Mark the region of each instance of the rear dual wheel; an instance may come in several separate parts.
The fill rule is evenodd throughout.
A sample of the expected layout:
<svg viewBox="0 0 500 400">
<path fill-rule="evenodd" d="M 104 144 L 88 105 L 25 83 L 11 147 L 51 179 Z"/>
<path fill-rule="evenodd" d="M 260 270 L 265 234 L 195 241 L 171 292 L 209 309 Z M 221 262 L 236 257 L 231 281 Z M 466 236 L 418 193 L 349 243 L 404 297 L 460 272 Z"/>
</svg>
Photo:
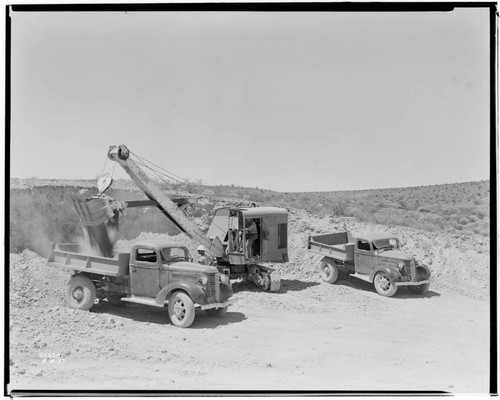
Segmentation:
<svg viewBox="0 0 500 400">
<path fill-rule="evenodd" d="M 96 297 L 96 289 L 94 284 L 89 277 L 80 274 L 71 277 L 66 287 L 65 297 L 68 304 L 71 308 L 82 310 L 89 310 L 94 304 Z"/>
<path fill-rule="evenodd" d="M 338 267 L 336 263 L 332 259 L 325 257 L 320 261 L 319 270 L 320 275 L 324 282 L 330 283 L 334 283 L 338 278 Z"/>
</svg>

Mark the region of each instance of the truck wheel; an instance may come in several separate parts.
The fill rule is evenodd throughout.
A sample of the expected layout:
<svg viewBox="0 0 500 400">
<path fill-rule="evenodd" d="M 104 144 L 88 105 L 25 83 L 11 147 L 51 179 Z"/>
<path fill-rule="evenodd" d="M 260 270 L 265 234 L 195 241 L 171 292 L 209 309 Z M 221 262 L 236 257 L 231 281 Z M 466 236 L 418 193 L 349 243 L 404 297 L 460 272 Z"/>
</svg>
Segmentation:
<svg viewBox="0 0 500 400">
<path fill-rule="evenodd" d="M 425 283 L 417 286 L 408 286 L 408 289 L 414 294 L 423 294 L 428 290 L 430 285 L 429 283 Z"/>
<path fill-rule="evenodd" d="M 121 300 L 121 295 L 114 294 L 112 295 L 107 295 L 106 297 L 108 301 L 109 304 L 116 307 L 122 307 L 126 306 L 127 303 Z"/>
<path fill-rule="evenodd" d="M 338 276 L 338 267 L 336 263 L 331 259 L 327 257 L 326 257 L 321 260 L 319 267 L 319 270 L 321 277 L 325 282 L 329 283 L 333 283 L 337 280 Z"/>
<path fill-rule="evenodd" d="M 168 310 L 171 321 L 175 326 L 182 328 L 187 328 L 193 323 L 195 315 L 194 303 L 191 299 L 186 293 L 178 291 L 173 294 L 170 299 L 168 305 Z"/>
<path fill-rule="evenodd" d="M 408 286 L 409 289 L 412 293 L 417 294 L 424 294 L 428 289 L 430 285 L 429 283 L 425 283 L 417 286 Z M 416 274 L 417 281 L 425 280 L 429 279 L 429 273 L 422 267 L 417 267 Z"/>
<path fill-rule="evenodd" d="M 208 315 L 216 317 L 221 317 L 225 315 L 226 315 L 228 307 L 227 305 L 226 307 L 222 307 L 209 309 L 205 310 Z"/>
<path fill-rule="evenodd" d="M 429 283 L 425 283 L 417 286 L 408 286 L 409 289 L 412 293 L 417 294 L 424 294 L 428 289 L 430 285 Z M 426 280 L 430 279 L 430 275 L 429 273 L 425 268 L 421 267 L 417 267 L 416 272 L 416 277 L 417 281 Z"/>
<path fill-rule="evenodd" d="M 87 276 L 83 275 L 77 275 L 72 277 L 71 278 L 66 287 L 65 297 L 68 304 L 71 308 L 82 310 L 89 310 L 93 305 L 96 298 L 96 290 L 95 286 L 91 280 Z"/>
<path fill-rule="evenodd" d="M 383 296 L 390 297 L 394 295 L 397 291 L 397 287 L 394 281 L 384 272 L 378 272 L 375 277 L 374 281 L 374 285 L 376 290 L 379 294 Z"/>
</svg>

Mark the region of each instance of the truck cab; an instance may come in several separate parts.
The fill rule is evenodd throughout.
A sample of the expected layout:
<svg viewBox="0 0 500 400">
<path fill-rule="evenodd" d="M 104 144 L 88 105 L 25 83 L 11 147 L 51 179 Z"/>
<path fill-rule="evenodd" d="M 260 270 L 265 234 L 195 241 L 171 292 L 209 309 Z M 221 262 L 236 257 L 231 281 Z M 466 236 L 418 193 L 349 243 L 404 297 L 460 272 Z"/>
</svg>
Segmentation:
<svg viewBox="0 0 500 400">
<path fill-rule="evenodd" d="M 355 239 L 354 254 L 355 255 L 354 264 L 355 276 L 369 282 L 373 282 L 378 293 L 383 295 L 390 296 L 394 295 L 398 286 L 404 285 L 409 287 L 411 291 L 419 292 L 427 290 L 430 273 L 429 269 L 410 255 L 401 250 L 401 241 L 395 236 L 384 233 L 375 233 L 361 236 Z"/>
<path fill-rule="evenodd" d="M 390 260 L 410 260 L 412 258 L 402 252 L 400 242 L 398 238 L 384 234 L 370 234 L 355 239 L 355 272 L 363 274 L 371 274 L 375 268 L 385 263 L 390 264 Z"/>
<path fill-rule="evenodd" d="M 220 275 L 216 267 L 194 263 L 187 248 L 176 242 L 165 240 L 146 240 L 136 242 L 131 251 L 129 269 L 131 295 L 158 298 L 177 289 L 183 289 L 189 292 L 195 303 L 202 306 L 215 302 L 222 302 L 228 299 L 232 294 L 228 278 Z"/>
</svg>

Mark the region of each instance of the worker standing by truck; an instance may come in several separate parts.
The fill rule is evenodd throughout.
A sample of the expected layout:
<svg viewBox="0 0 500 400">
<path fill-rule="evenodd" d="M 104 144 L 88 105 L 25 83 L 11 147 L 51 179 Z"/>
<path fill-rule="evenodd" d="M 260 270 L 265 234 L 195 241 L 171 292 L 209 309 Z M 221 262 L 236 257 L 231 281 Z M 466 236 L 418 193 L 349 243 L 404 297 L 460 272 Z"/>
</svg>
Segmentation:
<svg viewBox="0 0 500 400">
<path fill-rule="evenodd" d="M 212 258 L 208 255 L 206 254 L 206 250 L 205 246 L 201 245 L 199 245 L 197 250 L 200 255 L 200 256 L 197 261 L 198 261 L 199 264 L 206 265 L 211 265 L 214 263 L 213 262 Z"/>
</svg>

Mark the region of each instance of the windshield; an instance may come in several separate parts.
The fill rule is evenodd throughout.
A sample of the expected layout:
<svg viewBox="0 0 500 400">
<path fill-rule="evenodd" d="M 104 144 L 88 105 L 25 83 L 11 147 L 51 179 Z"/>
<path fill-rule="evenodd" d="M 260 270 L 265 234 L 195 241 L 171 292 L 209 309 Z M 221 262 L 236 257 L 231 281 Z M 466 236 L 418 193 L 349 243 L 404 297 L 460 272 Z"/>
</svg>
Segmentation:
<svg viewBox="0 0 500 400">
<path fill-rule="evenodd" d="M 189 261 L 190 257 L 188 250 L 184 247 L 170 247 L 166 248 L 162 248 L 161 253 L 162 263 L 168 263 L 182 261 Z"/>
<path fill-rule="evenodd" d="M 395 249 L 399 249 L 399 243 L 398 239 L 394 238 L 389 238 L 385 239 L 373 240 L 373 246 L 375 250 L 379 250 L 383 249 L 388 250 Z"/>
</svg>

